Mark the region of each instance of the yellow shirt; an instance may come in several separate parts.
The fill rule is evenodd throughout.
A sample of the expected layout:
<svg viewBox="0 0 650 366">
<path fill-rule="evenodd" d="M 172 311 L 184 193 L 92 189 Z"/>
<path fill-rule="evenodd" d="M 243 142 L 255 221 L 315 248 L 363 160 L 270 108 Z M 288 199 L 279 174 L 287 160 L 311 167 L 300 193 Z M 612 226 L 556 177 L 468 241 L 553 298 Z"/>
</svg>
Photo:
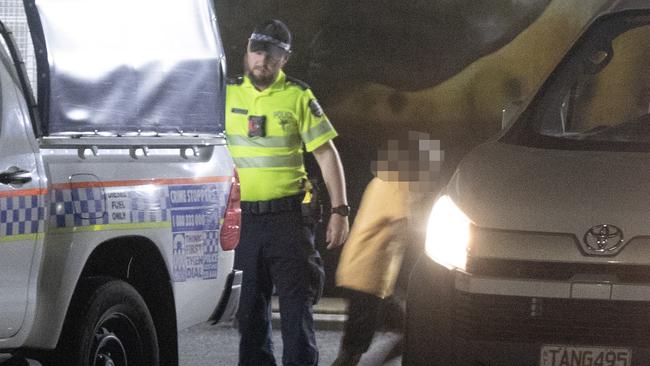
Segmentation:
<svg viewBox="0 0 650 366">
<path fill-rule="evenodd" d="M 281 70 L 276 80 L 271 86 L 261 91 L 257 90 L 247 76 L 231 81 L 227 84 L 226 105 L 226 131 L 228 146 L 236 165 L 241 183 L 241 201 L 261 201 L 279 198 L 297 194 L 303 191 L 303 184 L 307 177 L 303 162 L 303 151 L 310 152 L 337 136 L 336 132 L 308 86 L 298 80 L 288 77 Z"/>
<path fill-rule="evenodd" d="M 336 285 L 371 294 L 383 298 L 392 294 L 401 265 L 406 243 L 407 220 L 409 209 L 409 191 L 397 182 L 385 181 L 375 177 L 365 189 L 356 217 L 351 229 L 350 234 L 343 248 L 338 264 L 336 275 Z"/>
</svg>

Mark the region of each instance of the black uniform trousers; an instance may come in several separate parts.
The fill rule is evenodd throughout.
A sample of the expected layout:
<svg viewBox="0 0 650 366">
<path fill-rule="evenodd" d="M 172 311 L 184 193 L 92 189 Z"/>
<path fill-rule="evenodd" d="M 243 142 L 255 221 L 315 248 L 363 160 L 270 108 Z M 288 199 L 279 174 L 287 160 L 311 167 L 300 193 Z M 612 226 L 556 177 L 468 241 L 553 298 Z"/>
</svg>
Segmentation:
<svg viewBox="0 0 650 366">
<path fill-rule="evenodd" d="M 313 306 L 319 299 L 323 289 L 324 273 L 320 256 L 314 245 L 314 234 L 312 226 L 303 224 L 302 216 L 299 210 L 275 213 L 255 214 L 244 211 L 242 215 L 242 226 L 241 239 L 235 254 L 235 268 L 243 271 L 242 289 L 237 317 L 240 334 L 239 366 L 255 366 L 276 365 L 273 353 L 273 345 L 271 335 L 271 296 L 275 287 L 279 301 L 283 347 L 283 365 L 317 365 L 319 356 L 316 344 L 313 320 Z"/>
</svg>

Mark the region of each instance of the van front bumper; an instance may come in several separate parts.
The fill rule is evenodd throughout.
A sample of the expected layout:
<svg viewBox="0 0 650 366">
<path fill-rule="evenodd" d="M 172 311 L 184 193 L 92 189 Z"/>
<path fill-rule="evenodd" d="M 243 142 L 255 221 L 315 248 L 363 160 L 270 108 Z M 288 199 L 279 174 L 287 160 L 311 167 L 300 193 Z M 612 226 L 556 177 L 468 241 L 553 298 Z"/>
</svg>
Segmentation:
<svg viewBox="0 0 650 366">
<path fill-rule="evenodd" d="M 624 284 L 582 280 L 578 281 L 545 281 L 475 276 L 457 271 L 449 271 L 423 255 L 414 268 L 410 281 L 407 302 L 406 339 L 404 365 L 539 365 L 542 345 L 623 347 L 632 351 L 632 365 L 650 365 L 650 284 Z"/>
</svg>

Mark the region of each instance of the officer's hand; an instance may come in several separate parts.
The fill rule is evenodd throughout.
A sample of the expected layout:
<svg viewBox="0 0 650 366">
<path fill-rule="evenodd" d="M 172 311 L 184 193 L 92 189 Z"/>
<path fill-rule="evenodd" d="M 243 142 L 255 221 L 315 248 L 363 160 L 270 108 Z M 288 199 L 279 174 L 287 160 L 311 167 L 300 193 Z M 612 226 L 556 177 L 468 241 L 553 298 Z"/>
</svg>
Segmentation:
<svg viewBox="0 0 650 366">
<path fill-rule="evenodd" d="M 338 214 L 331 214 L 330 217 L 326 233 L 326 241 L 328 244 L 327 249 L 333 249 L 339 247 L 344 243 L 347 238 L 349 231 L 349 224 L 348 217 L 345 217 Z"/>
</svg>

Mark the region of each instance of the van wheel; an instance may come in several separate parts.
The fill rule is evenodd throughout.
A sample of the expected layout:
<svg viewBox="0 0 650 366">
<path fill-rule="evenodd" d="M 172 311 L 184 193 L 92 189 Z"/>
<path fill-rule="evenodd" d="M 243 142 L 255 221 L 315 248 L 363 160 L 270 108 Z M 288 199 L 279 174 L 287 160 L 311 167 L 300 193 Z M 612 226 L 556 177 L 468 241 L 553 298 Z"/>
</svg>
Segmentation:
<svg viewBox="0 0 650 366">
<path fill-rule="evenodd" d="M 159 348 L 154 323 L 145 302 L 135 288 L 123 281 L 102 277 L 83 280 L 69 310 L 57 351 L 59 360 L 63 360 L 65 365 L 86 366 L 125 366 L 132 365 L 159 366 Z"/>
</svg>

